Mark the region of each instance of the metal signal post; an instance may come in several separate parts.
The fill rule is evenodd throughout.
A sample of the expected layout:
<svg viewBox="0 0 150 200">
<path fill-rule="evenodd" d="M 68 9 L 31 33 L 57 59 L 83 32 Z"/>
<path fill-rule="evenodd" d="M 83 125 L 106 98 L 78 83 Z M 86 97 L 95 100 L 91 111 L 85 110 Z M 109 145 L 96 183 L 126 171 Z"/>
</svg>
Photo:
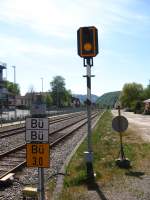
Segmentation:
<svg viewBox="0 0 150 200">
<path fill-rule="evenodd" d="M 121 131 L 119 132 L 120 138 L 120 148 L 121 160 L 125 159 L 125 156 L 123 147 L 122 136 L 122 132 Z M 120 106 L 118 106 L 118 116 L 121 116 Z M 120 125 L 120 124 L 119 123 L 119 125 Z"/>
<path fill-rule="evenodd" d="M 31 111 L 32 117 L 26 119 L 26 132 L 27 152 L 27 167 L 38 167 L 38 172 L 39 184 L 38 188 L 39 200 L 45 200 L 44 183 L 44 168 L 48 168 L 49 166 L 49 139 L 48 135 L 49 131 L 49 127 L 48 118 L 46 118 L 46 108 L 43 103 L 42 101 L 42 97 L 43 96 L 39 95 L 33 105 Z"/>
<path fill-rule="evenodd" d="M 44 169 L 42 168 L 38 168 L 39 183 L 39 189 L 38 187 L 39 193 L 39 199 L 41 200 L 45 200 L 44 184 Z"/>
<path fill-rule="evenodd" d="M 119 132 L 120 138 L 120 148 L 119 157 L 116 161 L 116 165 L 122 168 L 128 168 L 130 167 L 130 163 L 129 159 L 125 157 L 124 148 L 123 150 L 122 134 L 128 127 L 128 120 L 123 116 L 121 116 L 120 107 L 119 105 L 118 108 L 118 117 L 117 115 L 114 119 L 113 117 L 112 123 L 112 127 L 115 131 Z"/>
<path fill-rule="evenodd" d="M 88 150 L 89 151 L 85 152 L 86 158 L 87 172 L 87 176 L 88 180 L 92 180 L 94 179 L 93 164 L 92 165 L 93 159 L 92 143 L 92 139 L 91 120 L 91 77 L 93 77 L 91 74 L 91 68 L 93 65 L 93 57 L 95 57 L 98 53 L 98 32 L 97 28 L 93 26 L 88 26 L 90 27 L 80 27 L 77 32 L 77 43 L 78 55 L 83 58 L 84 66 L 87 67 L 87 73 L 84 77 L 88 78 L 87 79 L 87 109 L 88 127 L 88 135 L 87 133 L 88 139 Z"/>
<path fill-rule="evenodd" d="M 87 79 L 87 101 L 86 99 L 87 106 L 87 110 L 88 126 L 88 150 L 89 151 L 85 152 L 86 157 L 87 173 L 88 179 L 94 179 L 93 164 L 92 165 L 93 159 L 92 142 L 92 137 L 91 120 L 91 77 L 94 77 L 91 74 L 91 66 L 93 66 L 93 58 L 84 58 L 84 66 L 87 67 L 87 75 L 83 77 L 86 77 Z"/>
</svg>

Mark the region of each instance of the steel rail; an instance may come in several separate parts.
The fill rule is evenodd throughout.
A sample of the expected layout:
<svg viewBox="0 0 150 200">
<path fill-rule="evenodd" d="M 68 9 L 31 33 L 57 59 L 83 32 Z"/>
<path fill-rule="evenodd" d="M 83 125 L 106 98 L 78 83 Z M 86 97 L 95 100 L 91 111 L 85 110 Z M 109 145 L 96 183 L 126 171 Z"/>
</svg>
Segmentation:
<svg viewBox="0 0 150 200">
<path fill-rule="evenodd" d="M 10 137 L 10 136 L 19 134 L 24 133 L 25 129 L 26 131 L 25 127 L 16 127 L 18 128 L 14 128 L 9 130 L 0 131 L 0 136 L 1 140 L 3 138 Z M 77 113 L 73 113 L 73 117 L 72 115 L 70 116 L 71 115 L 67 116 L 65 116 L 63 117 L 62 115 L 60 119 L 52 119 L 52 122 L 50 118 L 49 120 L 49 125 L 55 124 L 56 123 L 61 122 L 66 120 L 76 118 L 74 117 L 85 115 L 85 112 L 84 114 L 82 110 L 82 113 L 78 114 Z"/>
<path fill-rule="evenodd" d="M 50 147 L 52 147 L 56 145 L 67 137 L 72 134 L 76 131 L 82 127 L 87 123 L 87 119 L 85 118 L 80 120 L 80 124 L 78 119 L 77 123 L 76 121 L 77 126 L 72 129 L 72 130 L 67 132 L 66 130 L 65 133 L 65 134 L 59 138 L 58 137 L 55 141 L 51 142 L 50 143 Z M 5 152 L 1 154 L 0 155 L 0 160 L 3 160 L 4 158 L 4 156 L 9 156 L 7 155 L 11 156 L 11 153 L 14 153 L 20 150 L 24 150 L 25 146 L 26 148 L 26 143 L 23 144 L 18 146 L 19 147 L 14 148 L 9 151 Z M 4 174 L 0 176 L 0 179 L 7 175 L 8 174 L 12 172 L 15 172 L 22 167 L 25 167 L 26 163 L 26 160 L 23 161 L 15 166 L 12 167 L 14 168 L 7 170 L 9 171 L 2 173 Z M 65 130 L 70 127 L 76 124 L 74 123 L 69 126 L 62 128 L 54 132 L 56 133 L 57 132 L 61 132 L 59 131 Z M 92 119 L 96 117 L 99 114 L 97 113 L 92 115 Z M 17 158 L 17 157 L 18 156 L 14 157 Z M 24 157 L 26 157 L 25 155 Z"/>
</svg>

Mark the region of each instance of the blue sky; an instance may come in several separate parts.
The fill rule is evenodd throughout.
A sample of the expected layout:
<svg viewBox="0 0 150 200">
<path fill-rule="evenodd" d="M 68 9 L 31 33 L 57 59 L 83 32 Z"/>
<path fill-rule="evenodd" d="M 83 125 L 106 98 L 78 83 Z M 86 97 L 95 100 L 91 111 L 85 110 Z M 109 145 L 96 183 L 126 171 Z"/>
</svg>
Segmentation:
<svg viewBox="0 0 150 200">
<path fill-rule="evenodd" d="M 13 82 L 13 70 L 12 66 L 16 65 L 16 80 L 20 87 L 22 96 L 33 87 L 35 91 L 39 92 L 42 88 L 42 82 L 41 77 L 43 77 L 43 83 L 44 91 L 50 90 L 50 83 L 55 75 L 62 75 L 65 79 L 67 89 L 71 89 L 72 93 L 86 94 L 86 80 L 82 76 L 87 72 L 83 65 L 83 61 L 77 54 L 77 40 L 76 36 L 78 28 L 84 26 L 93 26 L 97 27 L 99 35 L 99 54 L 94 59 L 94 65 L 92 68 L 92 74 L 96 75 L 92 80 L 92 93 L 99 96 L 107 92 L 121 90 L 124 84 L 128 82 L 135 82 L 143 84 L 144 88 L 149 83 L 150 75 L 150 58 L 149 54 L 150 50 L 150 2 L 147 0 L 97 0 L 45 0 L 0 0 L 0 61 L 7 63 L 7 79 Z M 6 76 L 6 71 L 3 75 Z"/>
</svg>

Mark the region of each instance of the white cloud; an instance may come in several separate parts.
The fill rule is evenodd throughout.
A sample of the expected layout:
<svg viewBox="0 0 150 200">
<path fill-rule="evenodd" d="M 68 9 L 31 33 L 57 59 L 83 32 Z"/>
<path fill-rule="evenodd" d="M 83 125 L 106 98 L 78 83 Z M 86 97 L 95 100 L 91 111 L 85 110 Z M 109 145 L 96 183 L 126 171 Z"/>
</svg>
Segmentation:
<svg viewBox="0 0 150 200">
<path fill-rule="evenodd" d="M 65 56 L 67 51 L 67 55 L 70 55 L 73 50 L 73 49 L 65 47 L 60 48 L 56 48 L 56 47 L 49 45 L 51 44 L 46 45 L 36 42 L 30 42 L 30 43 L 25 40 L 24 40 L 20 38 L 9 36 L 0 35 L 0 42 L 1 46 L 0 53 L 1 56 L 10 55 L 23 55 L 27 53 L 31 56 L 36 54 L 38 56 L 50 56 L 61 55 Z"/>
<path fill-rule="evenodd" d="M 79 86 L 75 86 L 76 82 L 81 82 L 75 77 L 82 76 L 79 70 L 82 65 L 82 61 L 76 62 L 74 55 L 76 54 L 76 31 L 81 26 L 95 25 L 98 28 L 101 42 L 99 46 L 102 48 L 102 52 L 100 52 L 99 57 L 94 60 L 99 62 L 100 68 L 98 68 L 97 79 L 99 82 L 99 73 L 100 75 L 102 70 L 110 69 L 111 66 L 123 64 L 128 66 L 129 62 L 133 58 L 128 55 L 121 55 L 121 53 L 111 45 L 116 38 L 113 37 L 114 31 L 130 36 L 140 35 L 138 29 L 142 29 L 144 25 L 148 25 L 150 20 L 146 14 L 139 9 L 137 9 L 133 6 L 139 4 L 138 8 L 144 3 L 140 0 L 72 0 L 0 0 L 0 22 L 4 27 L 6 23 L 8 29 L 10 30 L 9 25 L 11 24 L 12 29 L 18 27 L 23 28 L 20 32 L 19 37 L 15 36 L 15 31 L 6 32 L 1 25 L 0 42 L 1 47 L 0 52 L 1 59 L 5 62 L 16 64 L 18 74 L 18 79 L 22 87 L 34 82 L 32 73 L 35 73 L 36 85 L 42 85 L 39 82 L 41 76 L 43 76 L 45 81 L 50 79 L 48 76 L 52 76 L 58 73 L 62 74 L 65 78 L 69 75 L 70 79 L 70 87 L 72 87 L 74 91 L 78 89 L 80 90 Z M 71 86 L 73 76 L 75 76 L 74 86 Z M 25 77 L 29 77 L 25 80 L 22 80 L 22 72 Z M 21 32 L 26 30 L 30 31 L 26 34 Z M 43 60 L 45 65 L 41 65 Z M 36 37 L 32 40 L 35 33 Z M 22 34 L 24 38 L 20 38 Z M 26 69 L 30 69 L 28 73 Z M 44 44 L 43 42 L 42 38 L 44 39 Z"/>
<path fill-rule="evenodd" d="M 77 11 L 81 9 L 77 9 L 71 2 L 70 6 L 65 5 L 61 7 L 61 6 L 58 1 L 44 0 L 40 1 L 34 0 L 4 0 L 0 2 L 0 19 L 4 21 L 6 21 L 10 23 L 18 23 L 30 26 L 31 28 L 43 33 L 48 34 L 56 35 L 64 37 L 66 37 L 66 33 L 69 32 L 69 28 L 77 21 L 79 22 L 80 18 Z"/>
<path fill-rule="evenodd" d="M 147 20 L 147 17 L 139 13 L 135 13 L 134 11 L 128 9 L 128 5 L 131 5 L 140 1 L 136 0 L 107 0 L 103 1 L 95 0 L 78 0 L 74 1 L 66 0 L 31 0 L 0 0 L 0 19 L 7 22 L 12 23 L 18 23 L 26 25 L 35 30 L 43 34 L 53 35 L 65 38 L 71 37 L 72 30 L 75 30 L 80 26 L 96 24 L 100 27 L 104 27 L 104 31 L 114 28 L 119 24 L 134 23 L 139 22 Z"/>
</svg>

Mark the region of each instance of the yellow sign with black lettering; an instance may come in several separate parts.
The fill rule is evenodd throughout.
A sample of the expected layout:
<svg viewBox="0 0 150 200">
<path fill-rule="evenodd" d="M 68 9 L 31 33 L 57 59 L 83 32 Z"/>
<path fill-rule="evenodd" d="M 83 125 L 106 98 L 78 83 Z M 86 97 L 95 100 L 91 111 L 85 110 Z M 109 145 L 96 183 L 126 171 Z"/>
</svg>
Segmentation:
<svg viewBox="0 0 150 200">
<path fill-rule="evenodd" d="M 29 143 L 31 144 L 27 144 L 26 152 L 27 158 L 27 167 L 34 167 L 45 168 L 49 168 L 50 158 L 49 148 L 49 144 L 47 143 Z"/>
</svg>

